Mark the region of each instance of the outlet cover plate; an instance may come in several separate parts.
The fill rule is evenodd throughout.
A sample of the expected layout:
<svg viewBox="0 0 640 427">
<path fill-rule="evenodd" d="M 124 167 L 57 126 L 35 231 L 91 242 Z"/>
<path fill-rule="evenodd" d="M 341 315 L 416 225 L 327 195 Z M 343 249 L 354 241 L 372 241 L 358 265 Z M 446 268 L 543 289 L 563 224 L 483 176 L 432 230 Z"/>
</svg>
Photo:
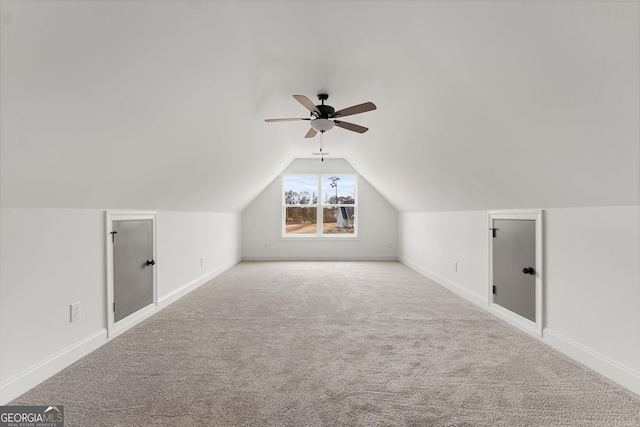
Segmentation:
<svg viewBox="0 0 640 427">
<path fill-rule="evenodd" d="M 73 322 L 79 320 L 81 316 L 80 303 L 81 302 L 77 302 L 70 305 L 70 321 Z"/>
</svg>

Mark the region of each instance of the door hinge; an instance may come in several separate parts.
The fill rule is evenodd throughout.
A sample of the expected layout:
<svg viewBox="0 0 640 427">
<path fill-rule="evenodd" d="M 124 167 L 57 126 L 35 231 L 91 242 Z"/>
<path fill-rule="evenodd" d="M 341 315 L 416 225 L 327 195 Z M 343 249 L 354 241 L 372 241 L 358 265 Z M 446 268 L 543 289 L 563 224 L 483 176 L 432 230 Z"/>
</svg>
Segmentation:
<svg viewBox="0 0 640 427">
<path fill-rule="evenodd" d="M 494 296 L 497 292 L 497 288 L 494 284 L 492 287 L 492 294 L 494 294 Z"/>
<path fill-rule="evenodd" d="M 117 231 L 113 231 L 108 234 L 111 234 L 112 238 L 112 243 L 115 243 L 115 236 L 117 233 Z"/>
<path fill-rule="evenodd" d="M 113 311 L 115 314 L 116 308 L 116 303 L 114 300 L 113 305 Z"/>
<path fill-rule="evenodd" d="M 495 238 L 496 238 L 496 232 L 497 228 L 490 228 L 488 229 L 492 231 L 492 237 Z"/>
</svg>

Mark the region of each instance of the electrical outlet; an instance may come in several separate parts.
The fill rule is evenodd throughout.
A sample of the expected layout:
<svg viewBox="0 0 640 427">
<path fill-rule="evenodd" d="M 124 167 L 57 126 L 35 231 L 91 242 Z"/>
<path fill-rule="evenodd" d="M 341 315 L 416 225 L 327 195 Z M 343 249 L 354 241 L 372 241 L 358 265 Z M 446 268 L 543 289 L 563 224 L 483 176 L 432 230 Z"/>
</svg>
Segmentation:
<svg viewBox="0 0 640 427">
<path fill-rule="evenodd" d="M 76 302 L 78 303 L 71 304 L 70 307 L 70 321 L 73 322 L 79 320 L 81 316 L 81 306 L 80 302 Z"/>
<path fill-rule="evenodd" d="M 388 243 L 388 248 L 391 249 L 392 249 L 393 245 L 392 247 L 392 243 Z"/>
<path fill-rule="evenodd" d="M 268 244 L 266 243 L 264 243 L 264 249 L 268 249 Z"/>
</svg>

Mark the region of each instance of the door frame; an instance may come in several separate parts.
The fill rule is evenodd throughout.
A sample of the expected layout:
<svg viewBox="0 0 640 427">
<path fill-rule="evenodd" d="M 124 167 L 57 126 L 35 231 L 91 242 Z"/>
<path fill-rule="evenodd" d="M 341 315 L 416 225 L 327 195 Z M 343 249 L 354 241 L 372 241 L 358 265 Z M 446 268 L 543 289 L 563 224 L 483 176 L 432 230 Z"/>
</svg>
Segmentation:
<svg viewBox="0 0 640 427">
<path fill-rule="evenodd" d="M 113 253 L 112 234 L 114 221 L 141 220 L 152 220 L 152 235 L 153 259 L 157 261 L 157 237 L 156 228 L 157 216 L 155 211 L 105 211 L 106 232 L 105 234 L 106 256 L 106 289 L 107 337 L 111 339 L 136 325 L 156 312 L 158 308 L 157 275 L 156 269 L 153 270 L 153 303 L 117 322 L 114 322 L 114 314 L 113 310 L 114 296 Z"/>
<path fill-rule="evenodd" d="M 543 253 L 543 209 L 535 209 L 533 210 L 513 210 L 489 211 L 488 215 L 489 241 L 489 271 L 488 294 L 489 310 L 498 316 L 517 327 L 533 335 L 542 337 L 544 324 L 543 319 L 544 308 L 543 305 L 544 272 Z M 493 282 L 493 236 L 494 220 L 531 220 L 535 221 L 535 243 L 536 247 L 535 251 L 536 261 L 535 269 L 536 273 L 535 282 L 535 287 L 536 321 L 534 322 L 494 303 L 492 290 Z"/>
</svg>

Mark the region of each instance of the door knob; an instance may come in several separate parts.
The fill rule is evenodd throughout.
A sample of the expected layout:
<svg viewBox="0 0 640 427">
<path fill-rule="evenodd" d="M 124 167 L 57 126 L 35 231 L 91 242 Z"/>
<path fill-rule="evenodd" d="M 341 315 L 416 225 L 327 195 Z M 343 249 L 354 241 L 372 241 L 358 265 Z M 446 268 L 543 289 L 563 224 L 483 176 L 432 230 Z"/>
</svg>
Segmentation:
<svg viewBox="0 0 640 427">
<path fill-rule="evenodd" d="M 535 274 L 535 270 L 531 267 L 526 267 L 528 268 L 523 268 L 523 270 L 522 270 L 524 274 L 534 275 Z"/>
<path fill-rule="evenodd" d="M 147 260 L 146 263 L 147 266 L 151 265 L 152 266 L 156 264 L 157 263 L 153 260 Z"/>
</svg>

